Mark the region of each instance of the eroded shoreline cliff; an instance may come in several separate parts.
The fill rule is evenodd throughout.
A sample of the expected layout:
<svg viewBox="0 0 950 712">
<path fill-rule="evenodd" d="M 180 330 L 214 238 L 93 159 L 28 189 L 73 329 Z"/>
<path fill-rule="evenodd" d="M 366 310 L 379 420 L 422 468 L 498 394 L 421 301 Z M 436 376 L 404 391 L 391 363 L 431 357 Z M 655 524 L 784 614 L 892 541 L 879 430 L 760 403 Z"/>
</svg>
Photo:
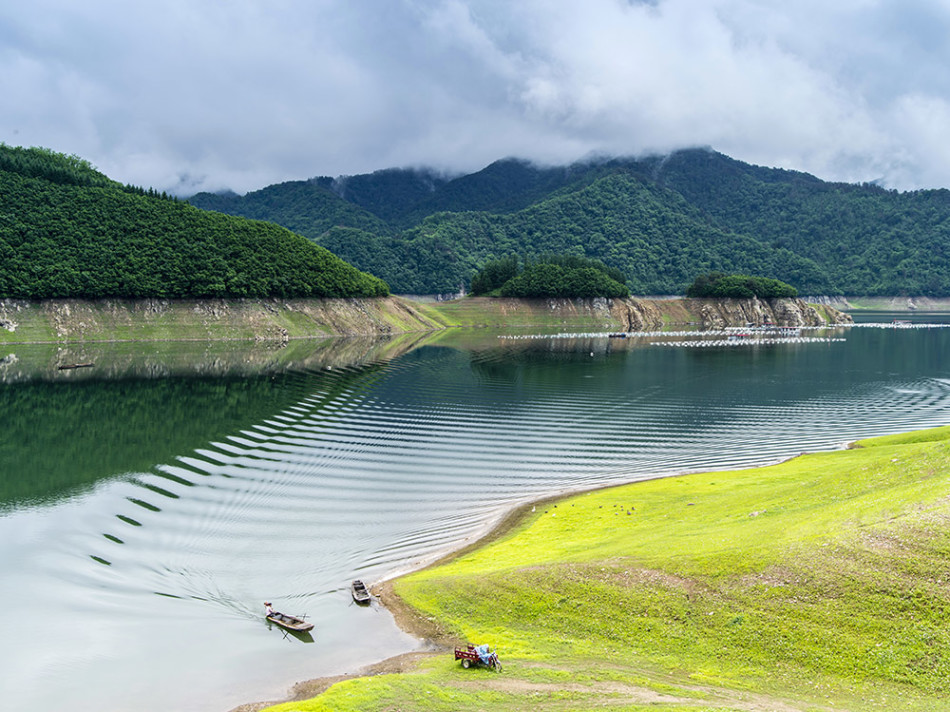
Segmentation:
<svg viewBox="0 0 950 712">
<path fill-rule="evenodd" d="M 272 341 L 333 336 L 378 335 L 436 331 L 454 327 L 482 327 L 505 328 L 534 327 L 635 331 L 654 330 L 682 325 L 716 328 L 772 323 L 784 326 L 816 326 L 851 322 L 851 317 L 830 307 L 810 305 L 799 299 L 750 300 L 726 299 L 508 299 L 470 298 L 433 304 L 396 297 L 373 299 L 234 299 L 178 300 L 156 299 L 46 300 L 40 301 L 0 299 L 0 343 L 71 343 L 125 341 L 190 341 L 243 340 Z"/>
<path fill-rule="evenodd" d="M 634 297 L 622 299 L 500 299 L 483 297 L 471 298 L 433 305 L 445 320 L 458 325 L 514 328 L 523 327 L 582 328 L 634 332 L 690 325 L 705 329 L 752 325 L 760 326 L 769 323 L 781 326 L 817 326 L 853 323 L 850 316 L 826 305 L 810 305 L 800 299 L 722 299 L 652 298 Z"/>
</svg>

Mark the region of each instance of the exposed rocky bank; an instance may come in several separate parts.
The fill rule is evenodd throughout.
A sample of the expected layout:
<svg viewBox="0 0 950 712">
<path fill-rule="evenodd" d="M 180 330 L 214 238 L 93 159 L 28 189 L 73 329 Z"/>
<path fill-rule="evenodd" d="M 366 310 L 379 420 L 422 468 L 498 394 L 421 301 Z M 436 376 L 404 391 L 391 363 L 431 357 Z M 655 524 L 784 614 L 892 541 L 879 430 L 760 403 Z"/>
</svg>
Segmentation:
<svg viewBox="0 0 950 712">
<path fill-rule="evenodd" d="M 658 330 L 679 325 L 691 325 L 709 329 L 737 326 L 773 324 L 781 326 L 816 326 L 853 323 L 851 317 L 830 306 L 808 304 L 800 299 L 688 299 L 684 298 L 566 299 L 502 299 L 479 297 L 441 304 L 436 307 L 447 321 L 472 326 L 503 327 L 535 327 L 582 328 L 633 332 Z"/>
<path fill-rule="evenodd" d="M 292 339 L 328 336 L 386 335 L 439 330 L 446 325 L 424 312 L 421 306 L 407 300 L 391 297 L 372 299 L 209 299 L 175 300 L 166 299 L 34 300 L 0 299 L 0 343 L 67 343 L 109 341 L 206 341 L 229 340 L 284 341 Z"/>
<path fill-rule="evenodd" d="M 763 300 L 754 299 L 688 300 L 683 301 L 694 302 L 693 308 L 697 308 L 703 328 L 717 328 L 750 324 L 758 326 L 769 323 L 781 326 L 803 327 L 808 326 L 821 326 L 827 324 L 849 324 L 853 322 L 852 317 L 828 305 L 813 306 L 800 299 L 775 299 Z"/>
<path fill-rule="evenodd" d="M 680 308 L 689 315 L 686 322 L 700 325 L 704 329 L 715 329 L 750 325 L 759 326 L 770 324 L 793 327 L 820 326 L 828 324 L 850 324 L 853 320 L 850 316 L 827 306 L 814 307 L 799 299 L 701 299 L 649 300 L 630 298 L 623 301 L 629 331 L 660 328 L 669 322 L 669 317 L 676 315 Z"/>
<path fill-rule="evenodd" d="M 233 299 L 181 300 L 151 299 L 53 300 L 34 301 L 9 299 L 0 300 L 0 343 L 70 343 L 124 341 L 206 341 L 229 340 L 286 341 L 292 339 L 331 336 L 379 335 L 437 331 L 451 327 L 540 327 L 624 331 L 658 330 L 667 327 L 690 324 L 708 328 L 752 325 L 814 326 L 852 322 L 850 317 L 827 305 L 812 306 L 799 299 L 749 300 L 727 299 L 506 299 L 472 298 L 434 304 L 419 303 L 402 297 L 371 299 Z"/>
</svg>

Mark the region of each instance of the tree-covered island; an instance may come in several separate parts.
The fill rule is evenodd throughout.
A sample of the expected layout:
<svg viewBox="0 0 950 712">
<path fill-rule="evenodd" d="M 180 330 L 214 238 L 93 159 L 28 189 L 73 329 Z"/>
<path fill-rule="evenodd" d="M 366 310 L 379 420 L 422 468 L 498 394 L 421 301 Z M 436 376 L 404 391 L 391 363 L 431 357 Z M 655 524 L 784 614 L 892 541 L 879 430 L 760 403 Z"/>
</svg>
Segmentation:
<svg viewBox="0 0 950 712">
<path fill-rule="evenodd" d="M 535 258 L 527 257 L 522 260 L 515 256 L 489 261 L 472 279 L 472 294 L 479 295 L 524 298 L 587 298 L 600 297 L 617 298 L 629 296 L 625 278 L 620 270 L 608 267 L 598 260 L 568 254 L 564 255 L 544 255 Z"/>
</svg>

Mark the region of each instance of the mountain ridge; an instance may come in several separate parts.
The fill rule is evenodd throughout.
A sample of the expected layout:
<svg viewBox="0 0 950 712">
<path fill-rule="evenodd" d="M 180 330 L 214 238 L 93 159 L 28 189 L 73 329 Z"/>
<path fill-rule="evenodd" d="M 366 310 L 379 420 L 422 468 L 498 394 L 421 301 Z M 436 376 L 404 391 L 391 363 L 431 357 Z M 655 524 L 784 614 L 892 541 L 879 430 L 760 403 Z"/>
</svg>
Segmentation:
<svg viewBox="0 0 950 712">
<path fill-rule="evenodd" d="M 473 173 L 451 177 L 426 169 L 392 169 L 341 179 L 344 190 L 331 190 L 335 178 L 310 179 L 326 187 L 326 192 L 310 195 L 310 202 L 283 197 L 280 191 L 255 191 L 224 205 L 224 209 L 287 225 L 361 269 L 383 278 L 396 293 L 442 293 L 463 291 L 484 262 L 513 254 L 570 253 L 598 259 L 623 271 L 633 294 L 680 294 L 698 273 L 711 270 L 752 273 L 789 282 L 803 293 L 837 295 L 950 296 L 950 190 L 898 192 L 870 184 L 829 183 L 805 172 L 747 164 L 705 147 L 643 157 L 600 157 L 561 166 L 540 166 L 519 158 L 503 158 Z M 199 207 L 219 209 L 213 196 L 200 193 L 189 200 Z"/>
</svg>

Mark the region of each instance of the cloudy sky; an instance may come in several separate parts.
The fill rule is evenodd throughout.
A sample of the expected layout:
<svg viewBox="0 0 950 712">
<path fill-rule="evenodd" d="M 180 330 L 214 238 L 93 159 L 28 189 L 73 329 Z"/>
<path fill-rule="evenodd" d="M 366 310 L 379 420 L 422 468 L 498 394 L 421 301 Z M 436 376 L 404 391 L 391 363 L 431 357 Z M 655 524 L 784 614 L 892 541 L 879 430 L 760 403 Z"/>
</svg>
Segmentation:
<svg viewBox="0 0 950 712">
<path fill-rule="evenodd" d="M 829 180 L 876 181 L 897 189 L 950 186 L 950 0 L 267 0 L 154 0 L 148 4 L 123 0 L 29 0 L 0 6 L 0 141 L 11 145 L 42 146 L 82 156 L 116 180 L 184 193 L 229 188 L 243 192 L 284 180 L 367 172 L 387 167 L 428 165 L 448 171 L 472 171 L 508 155 L 545 163 L 564 163 L 591 155 L 636 155 L 704 145 L 748 162 L 804 170 Z"/>
</svg>

